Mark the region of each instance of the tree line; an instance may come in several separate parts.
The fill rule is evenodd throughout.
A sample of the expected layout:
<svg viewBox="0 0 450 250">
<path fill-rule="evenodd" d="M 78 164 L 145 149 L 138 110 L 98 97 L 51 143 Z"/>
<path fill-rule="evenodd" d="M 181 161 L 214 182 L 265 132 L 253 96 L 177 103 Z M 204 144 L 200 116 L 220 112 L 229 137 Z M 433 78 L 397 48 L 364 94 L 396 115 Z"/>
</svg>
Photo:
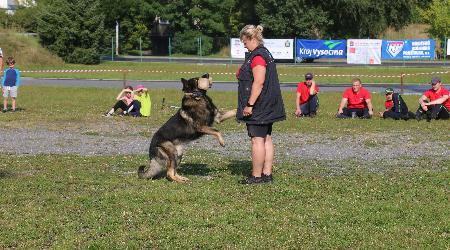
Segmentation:
<svg viewBox="0 0 450 250">
<path fill-rule="evenodd" d="M 326 0 L 322 1 L 308 0 L 161 0 L 78 0 L 74 1 L 64 0 L 37 0 L 35 6 L 17 9 L 14 15 L 0 14 L 0 27 L 19 29 L 28 32 L 38 33 L 42 45 L 62 58 L 67 62 L 91 64 L 99 62 L 100 55 L 111 49 L 111 39 L 113 38 L 116 22 L 120 23 L 120 35 L 121 53 L 128 53 L 139 48 L 141 38 L 144 50 L 151 49 L 151 32 L 155 27 L 155 20 L 166 20 L 169 24 L 168 34 L 172 39 L 175 52 L 186 53 L 195 53 L 196 49 L 184 41 L 192 41 L 201 36 L 205 47 L 205 54 L 216 52 L 211 44 L 213 39 L 219 37 L 237 37 L 241 28 L 247 24 L 262 24 L 265 30 L 264 34 L 266 38 L 297 37 L 310 39 L 347 38 L 375 38 L 388 28 L 400 29 L 411 22 L 430 23 L 429 35 L 440 40 L 450 36 L 450 0 L 392 0 L 388 1 L 370 0 Z"/>
</svg>

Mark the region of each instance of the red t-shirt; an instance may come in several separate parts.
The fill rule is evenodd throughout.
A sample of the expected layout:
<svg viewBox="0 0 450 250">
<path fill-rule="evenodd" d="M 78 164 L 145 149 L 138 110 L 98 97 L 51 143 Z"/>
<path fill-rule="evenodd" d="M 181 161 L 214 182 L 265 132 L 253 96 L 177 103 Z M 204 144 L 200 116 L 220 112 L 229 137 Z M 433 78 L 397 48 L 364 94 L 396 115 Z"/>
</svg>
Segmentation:
<svg viewBox="0 0 450 250">
<path fill-rule="evenodd" d="M 391 109 L 393 106 L 394 105 L 393 100 L 387 100 L 389 101 L 385 101 L 385 108 L 387 109 Z"/>
<path fill-rule="evenodd" d="M 426 97 L 430 99 L 430 101 L 433 101 L 440 98 L 445 95 L 449 95 L 449 91 L 446 89 L 442 87 L 441 88 L 438 92 L 436 92 L 432 89 L 427 90 L 424 94 Z M 448 98 L 442 105 L 446 107 L 449 111 L 450 109 L 450 98 Z"/>
<path fill-rule="evenodd" d="M 309 100 L 310 94 L 310 86 L 307 86 L 306 82 L 300 82 L 299 84 L 298 82 L 297 93 L 300 93 L 300 104 L 304 104 L 305 103 Z M 315 91 L 318 92 L 319 90 L 319 89 L 316 83 L 315 87 Z"/>
<path fill-rule="evenodd" d="M 365 88 L 361 87 L 358 93 L 354 93 L 352 88 L 350 88 L 346 89 L 343 95 L 343 98 L 347 98 L 348 100 L 347 108 L 367 108 L 367 104 L 366 101 L 367 99 L 371 99 L 371 95 L 370 94 Z"/>
<path fill-rule="evenodd" d="M 259 56 L 255 56 L 252 60 L 250 65 L 252 69 L 258 65 L 261 65 L 265 67 L 267 66 L 267 64 L 263 57 L 258 55 Z M 240 67 L 239 67 L 236 73 L 236 77 L 238 78 L 240 71 Z"/>
</svg>

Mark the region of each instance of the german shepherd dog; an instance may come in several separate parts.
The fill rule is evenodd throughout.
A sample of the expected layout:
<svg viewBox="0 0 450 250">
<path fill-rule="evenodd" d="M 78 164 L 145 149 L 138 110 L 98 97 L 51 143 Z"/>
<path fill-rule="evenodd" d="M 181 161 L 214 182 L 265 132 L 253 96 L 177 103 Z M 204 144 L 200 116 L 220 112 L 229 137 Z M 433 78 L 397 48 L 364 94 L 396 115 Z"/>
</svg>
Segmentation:
<svg viewBox="0 0 450 250">
<path fill-rule="evenodd" d="M 143 166 L 139 167 L 138 172 L 139 178 L 152 178 L 159 175 L 165 170 L 167 171 L 166 175 L 169 180 L 177 182 L 184 182 L 190 179 L 178 175 L 176 169 L 180 164 L 183 154 L 183 144 L 197 139 L 206 134 L 215 136 L 221 146 L 225 145 L 222 135 L 218 130 L 212 127 L 214 122 L 219 123 L 236 115 L 236 110 L 232 110 L 224 112 L 219 111 L 210 97 L 206 95 L 207 90 L 212 86 L 212 80 L 207 73 L 205 75 L 187 80 L 183 78 L 181 80 L 184 94 L 182 101 L 181 108 L 154 134 L 149 147 L 149 154 L 150 160 L 147 169 Z"/>
</svg>

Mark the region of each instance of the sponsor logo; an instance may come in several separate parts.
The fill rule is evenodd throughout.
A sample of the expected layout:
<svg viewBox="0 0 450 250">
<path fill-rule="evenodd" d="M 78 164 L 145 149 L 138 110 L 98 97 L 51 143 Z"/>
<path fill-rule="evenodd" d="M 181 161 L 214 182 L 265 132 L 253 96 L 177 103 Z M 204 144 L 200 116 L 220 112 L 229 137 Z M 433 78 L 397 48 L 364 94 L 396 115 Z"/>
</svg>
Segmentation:
<svg viewBox="0 0 450 250">
<path fill-rule="evenodd" d="M 387 50 L 388 54 L 392 57 L 396 57 L 403 49 L 404 45 L 404 41 L 388 41 Z"/>
<path fill-rule="evenodd" d="M 325 41 L 324 44 L 326 46 L 331 50 L 332 49 L 338 45 L 342 43 L 343 42 L 335 42 L 329 41 Z"/>
</svg>

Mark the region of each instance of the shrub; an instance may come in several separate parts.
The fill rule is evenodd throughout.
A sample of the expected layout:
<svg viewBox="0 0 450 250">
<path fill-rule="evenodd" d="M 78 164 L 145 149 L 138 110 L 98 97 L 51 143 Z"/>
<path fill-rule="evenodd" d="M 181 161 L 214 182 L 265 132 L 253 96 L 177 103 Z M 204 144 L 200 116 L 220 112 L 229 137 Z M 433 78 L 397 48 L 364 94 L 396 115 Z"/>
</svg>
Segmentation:
<svg viewBox="0 0 450 250">
<path fill-rule="evenodd" d="M 175 33 L 172 44 L 174 53 L 180 53 L 192 55 L 199 55 L 199 38 L 201 38 L 201 45 L 202 45 L 201 49 L 202 55 L 207 55 L 211 54 L 212 48 L 212 38 L 201 34 L 199 31 L 187 31 L 183 33 Z"/>
<path fill-rule="evenodd" d="M 76 48 L 72 53 L 65 58 L 65 61 L 70 63 L 83 64 L 87 64 L 91 65 L 92 64 L 96 64 L 100 63 L 100 56 L 96 49 L 92 48 L 87 49 L 81 48 Z"/>
</svg>

